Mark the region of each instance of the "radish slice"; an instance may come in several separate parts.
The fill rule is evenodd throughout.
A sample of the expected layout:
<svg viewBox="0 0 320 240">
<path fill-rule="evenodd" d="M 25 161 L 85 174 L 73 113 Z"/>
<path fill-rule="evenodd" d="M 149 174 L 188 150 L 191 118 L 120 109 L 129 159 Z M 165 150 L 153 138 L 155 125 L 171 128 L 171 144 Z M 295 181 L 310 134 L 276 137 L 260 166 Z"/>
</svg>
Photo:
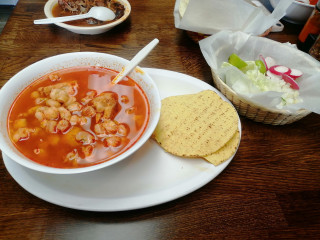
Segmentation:
<svg viewBox="0 0 320 240">
<path fill-rule="evenodd" d="M 271 67 L 270 66 L 269 71 L 272 73 L 276 75 L 280 75 L 285 74 L 289 75 L 291 71 L 289 68 L 281 65 L 275 65 Z"/>
<path fill-rule="evenodd" d="M 289 75 L 291 77 L 295 80 L 296 79 L 302 76 L 303 74 L 300 70 L 296 69 L 291 69 L 291 71 Z"/>
<path fill-rule="evenodd" d="M 299 90 L 299 88 L 298 84 L 294 81 L 295 80 L 288 75 L 284 74 L 283 73 L 282 78 L 285 82 L 289 83 L 292 89 Z"/>
<path fill-rule="evenodd" d="M 276 63 L 274 59 L 270 57 L 266 57 L 265 60 L 267 67 L 269 68 L 275 65 Z"/>
<path fill-rule="evenodd" d="M 273 78 L 282 79 L 281 75 L 276 75 L 270 72 L 270 71 L 269 69 L 266 73 L 266 75 L 270 77 L 271 78 Z"/>
<path fill-rule="evenodd" d="M 259 58 L 263 63 L 264 64 L 267 71 L 268 71 L 268 66 L 266 62 L 264 57 L 263 57 L 260 53 Z"/>
</svg>

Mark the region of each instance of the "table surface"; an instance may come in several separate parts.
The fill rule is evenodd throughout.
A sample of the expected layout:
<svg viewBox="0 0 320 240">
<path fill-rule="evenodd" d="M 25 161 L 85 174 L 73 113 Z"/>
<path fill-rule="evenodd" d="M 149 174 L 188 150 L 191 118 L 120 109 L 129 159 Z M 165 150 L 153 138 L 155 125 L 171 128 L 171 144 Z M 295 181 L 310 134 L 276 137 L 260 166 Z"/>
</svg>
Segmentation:
<svg viewBox="0 0 320 240">
<path fill-rule="evenodd" d="M 218 177 L 196 191 L 173 201 L 149 208 L 130 211 L 109 213 L 91 212 L 69 209 L 52 204 L 37 198 L 18 185 L 8 172 L 2 161 L 0 161 L 0 239 L 187 239 L 205 239 L 214 238 L 246 239 L 289 238 L 310 239 L 320 238 L 320 115 L 311 114 L 301 120 L 290 125 L 274 126 L 257 123 L 242 117 L 242 138 L 240 147 L 232 162 Z M 123 23 L 105 34 L 88 36 L 71 33 L 54 25 L 34 25 L 33 20 L 45 17 L 43 11 L 45 0 L 20 0 L 12 14 L 0 37 L 0 87 L 16 73 L 30 64 L 50 56 L 62 53 L 85 51 L 93 51 L 114 54 L 128 59 L 156 36 L 160 42 L 150 55 L 139 65 L 143 67 L 166 69 L 190 75 L 213 85 L 210 69 L 200 51 L 198 44 L 192 41 L 184 31 L 175 28 L 173 16 L 174 0 L 148 1 L 137 0 L 131 1 L 132 9 L 131 16 Z M 284 22 L 286 28 L 280 33 L 271 33 L 266 37 L 277 41 L 296 43 L 297 36 L 302 27 Z"/>
</svg>

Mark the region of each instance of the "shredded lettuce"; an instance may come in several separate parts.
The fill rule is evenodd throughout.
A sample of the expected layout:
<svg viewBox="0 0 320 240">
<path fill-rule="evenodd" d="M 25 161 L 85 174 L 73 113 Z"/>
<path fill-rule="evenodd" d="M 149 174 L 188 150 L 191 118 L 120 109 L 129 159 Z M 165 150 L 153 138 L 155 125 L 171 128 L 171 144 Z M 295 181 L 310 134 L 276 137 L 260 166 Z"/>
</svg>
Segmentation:
<svg viewBox="0 0 320 240">
<path fill-rule="evenodd" d="M 260 92 L 273 91 L 278 92 L 282 92 L 283 94 L 281 98 L 282 99 L 281 103 L 276 106 L 280 109 L 289 104 L 293 104 L 298 103 L 303 101 L 299 95 L 299 91 L 291 88 L 290 85 L 280 78 L 268 76 L 260 72 L 258 67 L 254 61 L 246 61 L 247 65 L 246 67 L 240 69 L 247 77 L 250 81 Z M 246 83 L 239 81 L 233 81 L 238 83 L 237 89 L 248 89 L 247 86 L 239 87 L 239 82 L 244 85 Z M 223 68 L 233 66 L 227 62 L 223 62 L 221 66 Z"/>
</svg>

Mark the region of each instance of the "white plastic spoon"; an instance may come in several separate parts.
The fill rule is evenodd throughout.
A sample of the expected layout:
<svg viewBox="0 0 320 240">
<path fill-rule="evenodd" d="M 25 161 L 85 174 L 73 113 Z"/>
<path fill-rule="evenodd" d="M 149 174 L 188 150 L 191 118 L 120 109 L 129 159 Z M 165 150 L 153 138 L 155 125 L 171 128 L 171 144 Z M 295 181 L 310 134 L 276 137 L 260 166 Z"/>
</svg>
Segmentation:
<svg viewBox="0 0 320 240">
<path fill-rule="evenodd" d="M 112 80 L 112 84 L 116 84 L 120 81 L 136 67 L 150 52 L 159 42 L 160 41 L 156 38 L 152 41 L 137 53 L 132 59 L 129 63 L 129 64 L 125 66 L 119 74 Z"/>
<path fill-rule="evenodd" d="M 34 24 L 47 24 L 64 22 L 88 18 L 94 18 L 101 21 L 109 21 L 114 19 L 115 15 L 113 11 L 108 8 L 104 7 L 92 7 L 89 11 L 88 13 L 84 14 L 75 15 L 62 17 L 57 17 L 44 19 L 34 20 Z"/>
</svg>

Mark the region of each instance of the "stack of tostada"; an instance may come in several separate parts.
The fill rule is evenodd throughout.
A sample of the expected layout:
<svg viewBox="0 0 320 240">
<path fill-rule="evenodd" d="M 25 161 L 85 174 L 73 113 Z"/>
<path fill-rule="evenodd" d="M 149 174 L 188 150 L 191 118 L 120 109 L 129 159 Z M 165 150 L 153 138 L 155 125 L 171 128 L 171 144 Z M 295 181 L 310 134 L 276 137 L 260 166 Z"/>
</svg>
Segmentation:
<svg viewBox="0 0 320 240">
<path fill-rule="evenodd" d="M 157 126 L 154 132 L 153 137 L 159 144 L 166 151 L 177 156 L 197 158 L 203 158 L 210 162 L 216 166 L 229 159 L 235 153 L 240 141 L 240 135 L 238 127 L 239 117 L 234 107 L 229 103 L 225 101 L 215 92 L 211 90 L 205 90 L 195 94 L 180 95 L 168 97 L 162 100 L 162 104 L 160 118 Z"/>
</svg>

